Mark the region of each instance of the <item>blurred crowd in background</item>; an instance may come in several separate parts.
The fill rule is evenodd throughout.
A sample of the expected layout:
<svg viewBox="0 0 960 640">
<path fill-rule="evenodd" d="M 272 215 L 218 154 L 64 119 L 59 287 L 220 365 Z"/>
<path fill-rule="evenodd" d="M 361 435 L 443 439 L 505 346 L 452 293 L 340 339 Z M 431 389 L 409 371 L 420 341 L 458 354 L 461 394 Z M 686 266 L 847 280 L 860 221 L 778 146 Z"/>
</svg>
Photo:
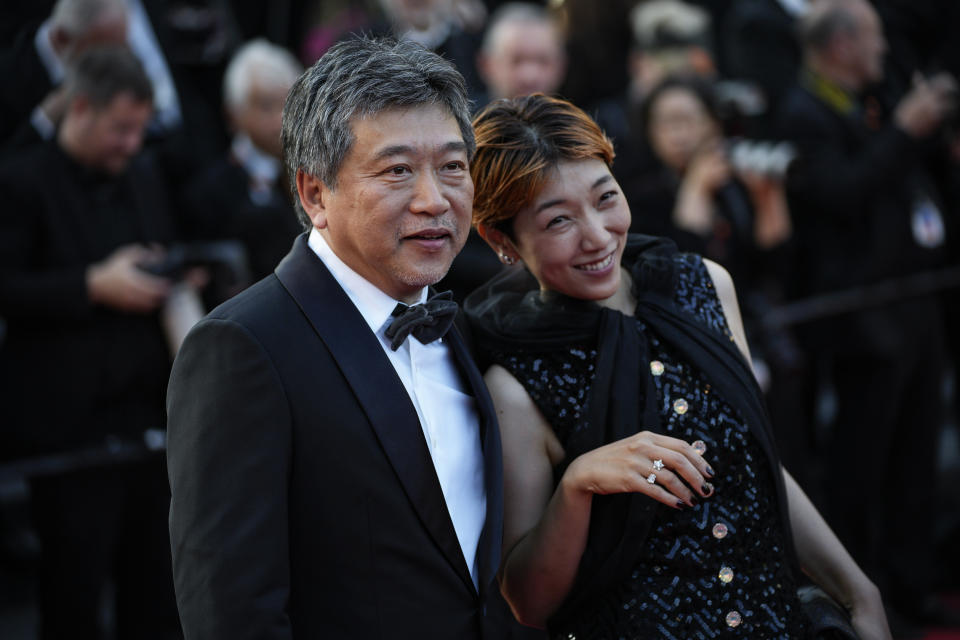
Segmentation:
<svg viewBox="0 0 960 640">
<path fill-rule="evenodd" d="M 286 93 L 299 74 L 338 40 L 363 34 L 411 39 L 451 60 L 461 70 L 477 111 L 492 100 L 539 92 L 565 97 L 592 114 L 616 146 L 614 172 L 633 212 L 633 232 L 662 235 L 725 266 L 734 276 L 758 378 L 766 394 L 784 461 L 885 595 L 901 638 L 917 627 L 950 622 L 938 594 L 960 590 L 960 514 L 955 367 L 960 360 L 960 116 L 956 78 L 960 76 L 960 4 L 950 0 L 552 0 L 541 4 L 472 0 L 59 0 L 9 0 L 0 7 L 0 474 L 0 608 L 35 607 L 40 638 L 176 638 L 165 520 L 168 497 L 163 460 L 164 394 L 170 362 L 191 320 L 272 271 L 300 231 L 280 157 L 280 119 Z M 441 286 L 461 299 L 500 268 L 494 253 L 474 233 Z"/>
</svg>

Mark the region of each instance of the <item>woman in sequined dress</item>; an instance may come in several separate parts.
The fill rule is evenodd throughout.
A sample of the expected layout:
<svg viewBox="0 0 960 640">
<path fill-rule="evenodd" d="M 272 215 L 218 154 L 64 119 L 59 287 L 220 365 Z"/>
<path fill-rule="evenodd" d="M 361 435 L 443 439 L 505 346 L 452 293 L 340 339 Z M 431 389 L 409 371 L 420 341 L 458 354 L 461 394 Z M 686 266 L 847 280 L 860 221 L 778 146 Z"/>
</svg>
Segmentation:
<svg viewBox="0 0 960 640">
<path fill-rule="evenodd" d="M 570 103 L 538 95 L 490 104 L 474 121 L 479 148 L 471 166 L 475 187 L 474 223 L 505 264 L 516 264 L 469 297 L 466 306 L 501 423 L 504 450 L 505 516 L 501 589 L 521 623 L 548 629 L 552 637 L 578 640 L 672 638 L 805 638 L 810 632 L 796 594 L 801 570 L 848 608 L 861 638 L 889 638 L 879 592 L 853 561 L 776 457 L 759 390 L 752 375 L 732 282 L 724 269 L 695 255 L 678 253 L 669 241 L 627 234 L 631 213 L 610 171 L 612 146 L 592 120 Z"/>
</svg>

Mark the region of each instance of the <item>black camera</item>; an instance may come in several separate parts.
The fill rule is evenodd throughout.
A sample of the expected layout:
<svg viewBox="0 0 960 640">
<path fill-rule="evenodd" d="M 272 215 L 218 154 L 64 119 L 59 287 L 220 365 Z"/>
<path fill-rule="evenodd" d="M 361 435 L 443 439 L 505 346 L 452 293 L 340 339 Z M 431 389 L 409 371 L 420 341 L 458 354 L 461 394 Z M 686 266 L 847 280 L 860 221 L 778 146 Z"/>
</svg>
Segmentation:
<svg viewBox="0 0 960 640">
<path fill-rule="evenodd" d="M 167 249 L 163 259 L 158 262 L 138 265 L 140 269 L 148 273 L 173 280 L 181 280 L 188 269 L 196 267 L 203 267 L 209 270 L 214 281 L 227 288 L 242 288 L 250 283 L 251 276 L 245 248 L 239 241 L 231 240 L 209 242 L 174 244 Z"/>
</svg>

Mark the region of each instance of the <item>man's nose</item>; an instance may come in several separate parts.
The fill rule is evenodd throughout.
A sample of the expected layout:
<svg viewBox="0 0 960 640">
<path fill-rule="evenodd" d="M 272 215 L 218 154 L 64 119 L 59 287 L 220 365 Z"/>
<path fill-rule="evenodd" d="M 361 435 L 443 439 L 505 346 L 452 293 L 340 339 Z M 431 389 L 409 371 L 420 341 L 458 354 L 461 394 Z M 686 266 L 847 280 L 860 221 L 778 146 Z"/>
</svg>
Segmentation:
<svg viewBox="0 0 960 640">
<path fill-rule="evenodd" d="M 123 140 L 123 148 L 125 153 L 131 156 L 136 155 L 139 151 L 142 145 L 143 139 L 143 130 L 139 130 L 128 133 Z"/>
<path fill-rule="evenodd" d="M 437 176 L 433 171 L 420 172 L 416 179 L 413 196 L 409 207 L 413 213 L 423 213 L 435 216 L 440 215 L 447 211 L 450 205 L 449 201 L 445 196 Z"/>
</svg>

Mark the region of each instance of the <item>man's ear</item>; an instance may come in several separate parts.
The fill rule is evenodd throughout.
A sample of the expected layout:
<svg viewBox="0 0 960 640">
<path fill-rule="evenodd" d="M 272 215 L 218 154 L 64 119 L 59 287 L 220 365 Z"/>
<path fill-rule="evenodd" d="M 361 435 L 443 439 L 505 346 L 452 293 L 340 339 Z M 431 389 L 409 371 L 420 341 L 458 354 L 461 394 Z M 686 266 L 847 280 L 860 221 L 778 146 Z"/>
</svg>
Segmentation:
<svg viewBox="0 0 960 640">
<path fill-rule="evenodd" d="M 49 32 L 49 37 L 50 45 L 56 53 L 62 57 L 65 52 L 72 46 L 72 39 L 69 33 L 61 27 L 52 27 Z"/>
<path fill-rule="evenodd" d="M 298 195 L 302 206 L 315 228 L 320 229 L 327 228 L 327 213 L 325 205 L 325 197 L 329 190 L 321 179 L 299 168 L 296 174 L 296 182 Z"/>
<path fill-rule="evenodd" d="M 67 108 L 67 112 L 75 116 L 79 116 L 84 115 L 92 108 L 92 104 L 88 96 L 78 92 L 69 102 Z"/>
<path fill-rule="evenodd" d="M 478 233 L 496 253 L 503 264 L 511 265 L 520 261 L 520 257 L 511 239 L 503 232 L 497 229 L 480 223 L 477 227 Z"/>
</svg>

